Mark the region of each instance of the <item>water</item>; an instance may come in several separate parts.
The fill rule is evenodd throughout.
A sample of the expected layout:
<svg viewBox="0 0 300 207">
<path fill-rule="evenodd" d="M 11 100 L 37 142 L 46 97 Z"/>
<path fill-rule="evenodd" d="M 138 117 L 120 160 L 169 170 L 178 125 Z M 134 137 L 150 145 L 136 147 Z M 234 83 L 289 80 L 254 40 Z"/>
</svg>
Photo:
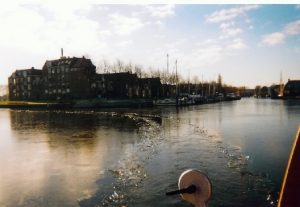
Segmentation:
<svg viewBox="0 0 300 207">
<path fill-rule="evenodd" d="M 244 99 L 240 101 L 180 108 L 168 107 L 149 109 L 116 109 L 96 111 L 25 111 L 0 109 L 0 153 L 0 206 L 8 207 L 61 206 L 191 206 L 176 196 L 166 197 L 164 192 L 176 189 L 179 175 L 186 169 L 193 168 L 201 170 L 210 177 L 213 187 L 213 195 L 208 206 L 226 206 L 230 207 L 249 206 L 275 206 L 291 147 L 300 123 L 300 102 L 263 99 Z"/>
</svg>

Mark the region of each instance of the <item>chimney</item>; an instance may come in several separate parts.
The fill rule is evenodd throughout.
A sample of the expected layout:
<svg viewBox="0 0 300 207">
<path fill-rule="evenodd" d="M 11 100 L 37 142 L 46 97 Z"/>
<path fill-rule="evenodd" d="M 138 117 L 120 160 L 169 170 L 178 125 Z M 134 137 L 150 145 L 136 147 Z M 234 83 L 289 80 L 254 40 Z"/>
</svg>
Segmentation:
<svg viewBox="0 0 300 207">
<path fill-rule="evenodd" d="M 63 48 L 61 48 L 61 58 L 63 58 Z"/>
</svg>

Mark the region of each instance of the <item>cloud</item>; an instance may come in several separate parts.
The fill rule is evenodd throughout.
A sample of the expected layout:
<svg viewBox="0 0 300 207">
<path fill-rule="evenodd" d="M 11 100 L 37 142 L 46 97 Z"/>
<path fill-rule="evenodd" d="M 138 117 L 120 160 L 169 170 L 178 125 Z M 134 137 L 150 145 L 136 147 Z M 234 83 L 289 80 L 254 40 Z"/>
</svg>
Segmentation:
<svg viewBox="0 0 300 207">
<path fill-rule="evenodd" d="M 175 15 L 175 5 L 158 5 L 154 6 L 146 6 L 146 9 L 151 13 L 149 14 L 153 17 L 164 18 L 169 17 Z"/>
<path fill-rule="evenodd" d="M 125 47 L 131 44 L 132 44 L 133 41 L 131 40 L 124 40 L 126 41 L 122 41 L 116 44 L 118 47 Z"/>
<path fill-rule="evenodd" d="M 234 37 L 242 33 L 244 31 L 241 28 L 235 27 L 235 22 L 231 21 L 232 22 L 228 22 L 222 23 L 220 26 L 221 31 L 222 29 L 222 35 L 218 38 L 222 39 L 231 38 L 229 37 Z"/>
<path fill-rule="evenodd" d="M 265 36 L 264 37 L 262 41 L 262 43 L 270 46 L 276 45 L 284 42 L 285 36 L 283 33 L 279 32 L 275 32 Z"/>
<path fill-rule="evenodd" d="M 262 44 L 272 46 L 280 44 L 284 42 L 284 41 L 287 37 L 296 35 L 300 34 L 300 20 L 296 20 L 298 21 L 291 22 L 286 25 L 283 29 L 283 30 L 279 32 L 275 32 L 264 36 L 261 42 Z"/>
<path fill-rule="evenodd" d="M 53 5 L 47 5 L 47 7 L 41 6 L 42 7 L 21 6 L 17 5 L 9 10 L 0 9 L 0 17 L 1 15 L 0 23 L 4 32 L 0 32 L 0 45 L 9 48 L 21 49 L 26 51 L 30 51 L 34 53 L 39 53 L 59 47 L 66 47 L 73 50 L 77 50 L 81 52 L 85 52 L 97 45 L 97 46 L 104 45 L 101 40 L 103 38 L 101 33 L 102 29 L 97 23 L 77 13 L 88 11 L 90 7 L 85 7 L 81 5 L 72 4 L 70 7 L 60 7 L 58 8 Z"/>
<path fill-rule="evenodd" d="M 129 17 L 116 13 L 110 15 L 110 23 L 113 27 L 115 32 L 120 35 L 129 35 L 133 32 L 143 27 L 144 25 L 140 19 L 136 17 Z"/>
<path fill-rule="evenodd" d="M 238 28 L 227 28 L 222 30 L 223 35 L 221 35 L 220 39 L 228 38 L 230 37 L 234 37 L 242 33 L 243 31 L 242 29 Z"/>
<path fill-rule="evenodd" d="M 228 48 L 234 50 L 239 50 L 246 49 L 247 47 L 247 46 L 241 38 L 237 38 L 233 40 L 233 42 L 228 45 Z"/>
<path fill-rule="evenodd" d="M 235 19 L 236 18 L 245 15 L 246 13 L 247 12 L 251 10 L 257 9 L 261 6 L 257 5 L 242 5 L 244 6 L 240 6 L 228 9 L 223 9 L 219 11 L 216 11 L 211 14 L 206 16 L 206 22 L 211 23 L 218 23 Z"/>
<path fill-rule="evenodd" d="M 293 22 L 292 22 L 286 25 L 284 28 L 283 32 L 287 35 L 295 35 L 300 34 L 300 20 L 297 21 Z"/>
</svg>

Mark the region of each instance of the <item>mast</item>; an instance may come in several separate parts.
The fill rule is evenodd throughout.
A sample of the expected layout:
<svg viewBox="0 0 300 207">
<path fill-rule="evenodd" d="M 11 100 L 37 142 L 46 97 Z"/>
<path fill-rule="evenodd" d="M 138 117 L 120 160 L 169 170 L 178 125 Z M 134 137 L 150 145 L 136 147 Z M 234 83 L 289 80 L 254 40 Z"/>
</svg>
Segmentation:
<svg viewBox="0 0 300 207">
<path fill-rule="evenodd" d="M 201 81 L 202 89 L 202 98 L 204 94 L 203 91 L 203 73 L 202 76 L 202 83 Z"/>
<path fill-rule="evenodd" d="M 282 70 L 280 73 L 280 85 L 279 92 L 278 96 L 283 96 L 284 87 L 282 77 Z"/>
<path fill-rule="evenodd" d="M 176 91 L 176 96 L 178 96 L 178 83 L 177 70 L 177 58 L 175 61 L 175 77 Z"/>
<path fill-rule="evenodd" d="M 169 54 L 167 52 L 167 75 L 169 72 Z"/>
<path fill-rule="evenodd" d="M 188 94 L 190 94 L 190 69 L 188 69 Z"/>
<path fill-rule="evenodd" d="M 175 65 L 175 74 L 176 88 L 176 106 L 179 106 L 179 89 L 178 82 L 177 67 L 177 60 L 176 58 Z"/>
</svg>

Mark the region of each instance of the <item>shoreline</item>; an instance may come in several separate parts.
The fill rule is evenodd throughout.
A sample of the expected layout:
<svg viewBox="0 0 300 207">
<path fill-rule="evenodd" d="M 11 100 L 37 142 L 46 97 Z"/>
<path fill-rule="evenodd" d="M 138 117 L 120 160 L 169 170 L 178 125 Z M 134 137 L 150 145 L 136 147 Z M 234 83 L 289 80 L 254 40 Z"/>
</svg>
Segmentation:
<svg viewBox="0 0 300 207">
<path fill-rule="evenodd" d="M 76 100 L 61 102 L 45 102 L 23 101 L 0 101 L 0 108 L 19 109 L 26 109 L 24 110 L 33 109 L 40 109 L 57 110 L 78 109 L 91 108 L 89 109 L 104 108 L 140 108 L 161 107 L 165 107 L 169 105 L 156 105 L 155 100 L 151 99 L 83 99 L 81 100 Z M 177 107 L 181 107 L 195 105 L 199 105 L 216 103 L 221 102 L 234 101 L 232 100 L 226 100 L 212 99 L 208 98 L 200 103 L 194 104 L 189 104 L 171 105 Z"/>
</svg>

